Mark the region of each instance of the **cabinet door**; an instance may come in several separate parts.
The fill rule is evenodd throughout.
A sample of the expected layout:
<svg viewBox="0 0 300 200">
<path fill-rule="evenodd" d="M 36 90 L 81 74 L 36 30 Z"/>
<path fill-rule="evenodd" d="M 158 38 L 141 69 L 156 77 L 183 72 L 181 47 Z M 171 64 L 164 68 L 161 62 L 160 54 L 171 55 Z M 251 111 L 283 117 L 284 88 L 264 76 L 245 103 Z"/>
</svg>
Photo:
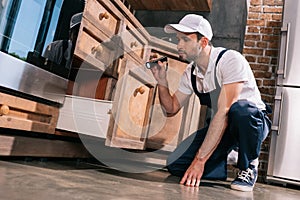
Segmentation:
<svg viewBox="0 0 300 200">
<path fill-rule="evenodd" d="M 150 127 L 149 134 L 147 142 L 147 147 L 154 149 L 172 150 L 184 139 L 189 135 L 198 129 L 199 122 L 200 104 L 197 98 L 193 94 L 186 104 L 175 116 L 170 117 L 166 117 L 161 106 L 159 100 L 159 96 L 157 92 L 154 104 Z M 180 80 L 181 76 L 185 69 L 187 65 L 186 63 L 180 61 L 175 57 L 165 53 L 160 55 L 168 56 L 168 68 L 167 75 L 169 86 L 170 93 L 173 94 L 177 90 Z"/>
<path fill-rule="evenodd" d="M 148 74 L 137 64 L 131 60 L 126 60 L 126 68 L 131 69 L 118 80 L 115 97 L 112 110 L 109 129 L 106 140 L 106 145 L 116 147 L 134 149 L 144 149 L 148 131 L 152 104 L 154 99 L 154 94 L 156 86 L 156 82 L 153 77 Z"/>
</svg>

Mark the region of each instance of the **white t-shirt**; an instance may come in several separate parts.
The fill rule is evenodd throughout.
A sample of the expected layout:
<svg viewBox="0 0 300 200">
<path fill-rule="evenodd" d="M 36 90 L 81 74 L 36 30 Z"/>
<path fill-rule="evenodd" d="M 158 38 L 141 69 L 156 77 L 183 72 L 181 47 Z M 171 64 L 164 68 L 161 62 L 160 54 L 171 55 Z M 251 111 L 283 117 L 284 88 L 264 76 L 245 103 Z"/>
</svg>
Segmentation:
<svg viewBox="0 0 300 200">
<path fill-rule="evenodd" d="M 261 99 L 261 96 L 259 91 L 252 71 L 246 59 L 238 52 L 234 50 L 229 50 L 225 52 L 220 60 L 216 69 L 218 83 L 222 88 L 222 85 L 227 84 L 244 81 L 243 88 L 238 99 L 243 100 L 241 99 L 247 100 L 255 104 L 260 110 L 265 110 L 265 106 Z M 214 70 L 217 58 L 219 54 L 224 48 L 218 48 L 212 47 L 207 70 L 205 75 L 201 73 L 198 67 L 195 67 L 194 73 L 196 76 L 198 91 L 201 92 L 206 93 L 216 89 L 214 76 L 215 70 Z M 194 91 L 191 82 L 191 68 L 194 63 L 190 63 L 182 75 L 178 90 L 179 91 L 184 94 L 191 95 Z M 198 82 L 202 80 L 203 82 L 203 89 Z"/>
</svg>

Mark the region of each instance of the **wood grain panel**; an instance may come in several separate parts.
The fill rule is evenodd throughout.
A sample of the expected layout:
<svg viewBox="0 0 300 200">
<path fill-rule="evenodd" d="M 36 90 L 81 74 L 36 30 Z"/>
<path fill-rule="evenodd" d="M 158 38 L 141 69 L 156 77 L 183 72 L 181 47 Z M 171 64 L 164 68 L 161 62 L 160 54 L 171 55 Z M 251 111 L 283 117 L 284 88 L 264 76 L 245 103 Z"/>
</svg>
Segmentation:
<svg viewBox="0 0 300 200">
<path fill-rule="evenodd" d="M 153 103 L 154 93 L 156 85 L 156 81 L 141 69 L 140 67 L 130 60 L 127 60 L 127 66 L 132 69 L 127 73 L 123 75 L 121 80 L 119 80 L 117 85 L 115 97 L 116 97 L 113 105 L 111 118 L 107 136 L 106 145 L 110 146 L 134 149 L 144 149 L 148 131 L 149 125 L 151 106 Z M 135 68 L 131 66 L 135 66 Z"/>
</svg>

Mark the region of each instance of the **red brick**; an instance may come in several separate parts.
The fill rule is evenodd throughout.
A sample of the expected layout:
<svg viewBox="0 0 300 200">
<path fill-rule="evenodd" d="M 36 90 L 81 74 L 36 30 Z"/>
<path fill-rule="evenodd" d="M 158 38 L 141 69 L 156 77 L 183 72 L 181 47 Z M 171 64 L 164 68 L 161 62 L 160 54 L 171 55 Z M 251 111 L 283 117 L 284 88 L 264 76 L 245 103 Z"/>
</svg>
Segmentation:
<svg viewBox="0 0 300 200">
<path fill-rule="evenodd" d="M 262 48 L 267 48 L 268 44 L 267 42 L 257 42 L 257 47 Z"/>
<path fill-rule="evenodd" d="M 255 42 L 251 41 L 245 41 L 245 44 L 243 44 L 247 47 L 255 47 Z"/>
<path fill-rule="evenodd" d="M 248 19 L 247 21 L 247 25 L 262 26 L 266 25 L 265 24 L 265 21 L 263 20 L 254 20 Z"/>
<path fill-rule="evenodd" d="M 278 55 L 278 50 L 266 50 L 265 55 L 266 56 L 270 56 L 277 57 Z"/>
<path fill-rule="evenodd" d="M 263 87 L 259 88 L 260 92 L 264 94 L 271 95 L 275 95 L 275 87 L 271 87 L 265 88 L 267 87 Z"/>
<path fill-rule="evenodd" d="M 269 48 L 276 49 L 280 48 L 279 47 L 279 39 L 278 41 L 274 41 L 269 43 Z"/>
<path fill-rule="evenodd" d="M 268 78 L 268 79 L 272 77 L 272 73 L 270 72 L 259 71 L 255 71 L 254 74 L 255 77 L 258 78 Z"/>
<path fill-rule="evenodd" d="M 259 28 L 255 27 L 251 26 L 253 27 L 248 27 L 248 32 L 251 33 L 259 33 Z"/>
<path fill-rule="evenodd" d="M 268 71 L 269 70 L 269 66 L 268 65 L 256 64 L 250 64 L 251 69 L 254 71 Z"/>
<path fill-rule="evenodd" d="M 261 33 L 266 34 L 272 34 L 273 33 L 273 29 L 271 27 L 267 27 L 265 28 L 261 28 L 260 31 Z"/>
<path fill-rule="evenodd" d="M 274 1 L 276 0 L 263 0 L 263 4 L 265 5 L 274 6 L 282 6 L 283 4 L 282 0 L 277 1 L 279 0 Z"/>
<path fill-rule="evenodd" d="M 246 42 L 247 40 L 252 41 L 260 41 L 261 40 L 261 36 L 259 35 L 247 34 L 245 37 Z"/>
<path fill-rule="evenodd" d="M 265 78 L 265 72 L 259 71 L 255 71 L 254 74 L 255 78 Z"/>
<path fill-rule="evenodd" d="M 276 81 L 274 80 L 263 80 L 263 85 L 266 86 L 275 86 Z"/>
<path fill-rule="evenodd" d="M 272 20 L 272 14 L 268 14 L 264 13 L 265 14 L 261 14 L 260 19 L 269 21 Z"/>
<path fill-rule="evenodd" d="M 256 62 L 256 57 L 252 56 L 245 56 L 246 60 L 249 62 Z"/>
<path fill-rule="evenodd" d="M 282 21 L 282 14 L 273 14 L 272 16 L 272 20 L 277 21 Z"/>
<path fill-rule="evenodd" d="M 248 19 L 260 19 L 260 14 L 258 13 L 249 13 L 248 15 Z"/>
<path fill-rule="evenodd" d="M 256 82 L 257 86 L 261 86 L 263 82 L 264 81 L 260 80 L 256 79 Z"/>
<path fill-rule="evenodd" d="M 258 13 L 262 12 L 262 6 L 260 5 L 258 6 L 250 6 L 249 11 L 250 12 Z"/>
<path fill-rule="evenodd" d="M 263 49 L 256 49 L 244 48 L 243 54 L 247 54 L 258 55 L 263 55 Z"/>
<path fill-rule="evenodd" d="M 276 35 L 263 35 L 262 38 L 263 41 L 278 41 L 280 37 Z"/>
<path fill-rule="evenodd" d="M 269 64 L 271 60 L 271 58 L 267 57 L 258 57 L 258 63 Z"/>
<path fill-rule="evenodd" d="M 264 7 L 263 10 L 263 12 L 268 13 L 282 13 L 282 9 L 283 11 L 282 7 Z"/>
<path fill-rule="evenodd" d="M 262 5 L 263 1 L 262 3 L 262 0 L 251 0 L 250 3 L 252 6 Z"/>
<path fill-rule="evenodd" d="M 267 23 L 267 27 L 281 27 L 282 26 L 282 22 L 274 21 L 268 21 Z"/>
</svg>

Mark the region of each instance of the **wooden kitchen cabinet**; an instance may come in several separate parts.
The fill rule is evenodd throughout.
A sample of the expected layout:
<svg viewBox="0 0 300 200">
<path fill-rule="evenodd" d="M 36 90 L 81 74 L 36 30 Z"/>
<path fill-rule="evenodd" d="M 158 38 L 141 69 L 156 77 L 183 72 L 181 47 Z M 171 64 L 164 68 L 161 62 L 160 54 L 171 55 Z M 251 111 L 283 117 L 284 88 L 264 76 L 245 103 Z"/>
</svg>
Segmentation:
<svg viewBox="0 0 300 200">
<path fill-rule="evenodd" d="M 113 105 L 108 133 L 106 140 L 106 145 L 114 147 L 117 147 L 133 149 L 145 149 L 145 145 L 148 137 L 147 135 L 149 127 L 149 123 L 151 118 L 151 111 L 154 99 L 154 94 L 156 87 L 156 82 L 153 77 L 146 73 L 133 60 L 127 60 L 126 66 L 130 66 L 131 69 L 118 80 L 115 98 Z"/>
<path fill-rule="evenodd" d="M 102 113 L 105 119 L 100 123 L 109 123 L 100 125 L 107 127 L 107 134 L 98 134 L 91 130 L 80 134 L 84 134 L 96 137 L 100 135 L 106 140 L 105 144 L 108 146 L 130 149 L 137 149 L 141 150 L 149 148 L 154 149 L 162 149 L 168 151 L 172 150 L 185 138 L 199 128 L 200 105 L 197 99 L 193 94 L 186 105 L 174 117 L 166 117 L 160 104 L 157 89 L 157 83 L 152 74 L 145 66 L 145 62 L 149 60 L 151 54 L 156 53 L 162 56 L 167 56 L 169 65 L 168 74 L 168 79 L 171 93 L 175 92 L 177 88 L 182 74 L 186 67 L 187 63 L 178 60 L 176 45 L 170 43 L 150 36 L 129 10 L 118 0 L 107 1 L 101 0 L 88 0 L 85 8 L 75 51 L 75 57 L 83 61 L 78 72 L 84 74 L 82 78 L 75 80 L 73 94 L 82 97 L 89 98 L 89 104 L 98 101 L 96 95 L 101 91 L 105 93 L 102 96 L 110 92 L 109 98 L 104 99 L 111 101 L 112 106 L 110 111 Z M 73 113 L 76 112 L 70 105 L 66 111 L 59 126 L 60 129 L 68 129 L 63 123 L 69 112 Z M 103 83 L 103 78 L 114 78 L 115 82 L 113 86 Z M 86 114 L 88 118 L 96 113 Z M 81 101 L 88 101 L 83 98 Z M 96 105 L 101 106 L 99 102 Z"/>
</svg>

